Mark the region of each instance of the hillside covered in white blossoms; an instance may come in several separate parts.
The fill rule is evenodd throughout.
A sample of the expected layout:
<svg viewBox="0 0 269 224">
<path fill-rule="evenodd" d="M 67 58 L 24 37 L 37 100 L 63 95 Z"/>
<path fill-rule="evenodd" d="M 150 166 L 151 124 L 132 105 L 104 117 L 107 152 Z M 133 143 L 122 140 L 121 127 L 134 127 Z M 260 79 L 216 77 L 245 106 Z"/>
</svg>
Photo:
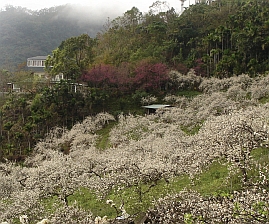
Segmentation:
<svg viewBox="0 0 269 224">
<path fill-rule="evenodd" d="M 243 74 L 239 76 L 225 79 L 207 78 L 196 76 L 193 72 L 183 75 L 177 72 L 171 72 L 171 79 L 178 89 L 195 89 L 201 93 L 193 97 L 168 95 L 162 100 L 173 107 L 156 110 L 156 113 L 143 115 L 120 114 L 117 118 L 106 112 L 85 118 L 82 122 L 74 125 L 70 130 L 60 127 L 55 128 L 42 140 L 37 143 L 33 154 L 22 164 L 16 164 L 8 161 L 0 164 L 0 222 L 19 223 L 19 216 L 27 215 L 27 223 L 36 223 L 43 219 L 48 219 L 50 223 L 58 224 L 67 223 L 156 223 L 269 223 L 269 163 L 268 143 L 269 127 L 269 76 L 265 75 L 253 78 Z M 201 178 L 214 165 L 214 173 L 209 182 L 221 181 L 220 188 L 204 193 L 197 187 Z M 106 147 L 100 147 L 100 141 L 106 141 Z M 150 102 L 154 97 L 143 100 Z"/>
</svg>

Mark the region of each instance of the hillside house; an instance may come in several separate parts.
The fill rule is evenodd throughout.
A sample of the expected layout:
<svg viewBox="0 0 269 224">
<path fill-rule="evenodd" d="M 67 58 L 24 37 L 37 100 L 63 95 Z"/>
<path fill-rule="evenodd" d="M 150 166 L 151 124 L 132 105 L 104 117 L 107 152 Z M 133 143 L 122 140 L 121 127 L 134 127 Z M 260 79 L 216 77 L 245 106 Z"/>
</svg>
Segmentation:
<svg viewBox="0 0 269 224">
<path fill-rule="evenodd" d="M 45 62 L 47 58 L 47 56 L 36 56 L 27 59 L 27 69 L 31 71 L 35 74 L 45 78 L 46 74 L 45 67 Z M 63 74 L 61 73 L 59 74 L 58 74 L 54 77 L 51 78 L 51 81 L 54 82 L 58 82 L 64 78 Z"/>
<path fill-rule="evenodd" d="M 47 56 L 37 56 L 35 57 L 27 58 L 27 69 L 35 73 L 36 74 L 45 74 L 45 62 L 47 58 Z"/>
</svg>

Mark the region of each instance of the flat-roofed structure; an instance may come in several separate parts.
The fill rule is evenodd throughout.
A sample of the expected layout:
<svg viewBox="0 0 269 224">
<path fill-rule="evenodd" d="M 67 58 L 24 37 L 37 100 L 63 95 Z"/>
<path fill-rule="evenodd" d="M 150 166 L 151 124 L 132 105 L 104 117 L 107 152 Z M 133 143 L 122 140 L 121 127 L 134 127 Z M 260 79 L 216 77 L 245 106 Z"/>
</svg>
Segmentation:
<svg viewBox="0 0 269 224">
<path fill-rule="evenodd" d="M 163 104 L 153 104 L 151 105 L 141 106 L 146 109 L 147 109 L 148 113 L 153 113 L 158 109 L 163 108 L 172 107 L 171 105 Z"/>
</svg>

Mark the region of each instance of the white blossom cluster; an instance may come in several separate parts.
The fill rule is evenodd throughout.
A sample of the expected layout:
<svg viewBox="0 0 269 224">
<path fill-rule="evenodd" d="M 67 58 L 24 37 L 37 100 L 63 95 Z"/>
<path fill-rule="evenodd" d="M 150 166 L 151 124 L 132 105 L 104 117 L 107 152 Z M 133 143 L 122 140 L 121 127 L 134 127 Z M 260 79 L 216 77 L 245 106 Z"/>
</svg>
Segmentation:
<svg viewBox="0 0 269 224">
<path fill-rule="evenodd" d="M 255 80 L 245 74 L 242 74 L 242 75 L 230 77 L 231 78 L 226 78 L 220 79 L 212 77 L 210 78 L 204 78 L 199 86 L 199 90 L 203 91 L 205 93 L 211 93 L 221 91 L 225 91 L 234 86 L 238 86 L 239 87 L 243 90 L 247 90 L 247 89 L 251 88 L 252 84 L 255 83 Z"/>
<path fill-rule="evenodd" d="M 142 105 L 148 105 L 157 101 L 158 100 L 157 97 L 150 95 L 149 95 L 145 97 L 142 97 L 141 102 Z"/>
<path fill-rule="evenodd" d="M 236 192 L 226 195 L 219 195 L 207 197 L 203 197 L 198 193 L 194 191 L 190 191 L 186 190 L 179 193 L 179 194 L 167 196 L 156 201 L 154 208 L 148 211 L 148 215 L 152 221 L 152 223 L 162 223 L 166 224 L 171 223 L 227 223 L 235 224 L 250 223 L 269 223 L 269 218 L 268 209 L 269 195 L 266 190 L 261 191 L 257 189 L 246 190 L 248 191 Z"/>
<path fill-rule="evenodd" d="M 185 75 L 184 75 L 174 70 L 169 73 L 170 77 L 169 82 L 168 84 L 169 88 L 175 88 L 180 90 L 193 89 L 197 88 L 201 83 L 203 79 L 202 78 L 202 77 L 196 75 L 194 70 L 192 69 Z"/>
</svg>

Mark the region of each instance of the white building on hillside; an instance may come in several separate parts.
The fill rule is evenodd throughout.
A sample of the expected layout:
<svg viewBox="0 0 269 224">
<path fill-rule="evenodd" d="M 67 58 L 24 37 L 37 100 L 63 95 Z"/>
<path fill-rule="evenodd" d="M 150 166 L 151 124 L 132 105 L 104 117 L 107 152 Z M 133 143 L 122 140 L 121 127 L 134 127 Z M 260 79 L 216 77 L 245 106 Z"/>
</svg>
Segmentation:
<svg viewBox="0 0 269 224">
<path fill-rule="evenodd" d="M 45 62 L 47 58 L 47 56 L 34 56 L 36 57 L 27 58 L 27 69 L 31 71 L 36 74 L 41 75 L 45 74 Z"/>
<path fill-rule="evenodd" d="M 47 56 L 36 56 L 27 59 L 27 69 L 40 76 L 45 76 L 46 72 L 45 71 L 45 62 L 47 58 Z M 51 81 L 58 82 L 64 78 L 62 73 L 60 73 L 51 78 Z"/>
<path fill-rule="evenodd" d="M 28 68 L 33 67 L 45 68 L 45 62 L 47 58 L 47 56 L 35 56 L 37 57 L 32 57 L 27 59 L 27 66 Z"/>
</svg>

